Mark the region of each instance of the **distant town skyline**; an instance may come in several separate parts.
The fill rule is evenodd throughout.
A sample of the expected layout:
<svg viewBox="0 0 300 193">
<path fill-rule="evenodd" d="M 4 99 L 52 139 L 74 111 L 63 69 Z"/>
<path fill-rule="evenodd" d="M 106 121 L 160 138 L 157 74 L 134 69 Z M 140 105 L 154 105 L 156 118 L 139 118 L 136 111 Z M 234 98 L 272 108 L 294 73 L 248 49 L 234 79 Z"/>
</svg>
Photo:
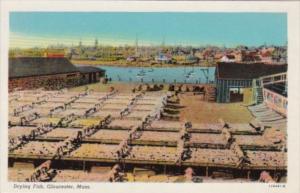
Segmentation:
<svg viewBox="0 0 300 193">
<path fill-rule="evenodd" d="M 287 15 L 284 13 L 200 13 L 166 12 L 164 13 L 154 12 L 68 12 L 12 12 L 10 15 L 10 47 L 13 48 L 45 47 L 60 44 L 67 46 L 76 45 L 81 41 L 83 45 L 93 45 L 96 38 L 100 45 L 110 45 L 114 46 L 125 45 L 135 45 L 138 38 L 138 45 L 151 46 L 155 46 L 163 44 L 167 45 L 200 46 L 210 45 L 232 47 L 240 45 L 253 46 L 259 46 L 264 44 L 281 46 L 286 44 L 287 40 Z"/>
</svg>

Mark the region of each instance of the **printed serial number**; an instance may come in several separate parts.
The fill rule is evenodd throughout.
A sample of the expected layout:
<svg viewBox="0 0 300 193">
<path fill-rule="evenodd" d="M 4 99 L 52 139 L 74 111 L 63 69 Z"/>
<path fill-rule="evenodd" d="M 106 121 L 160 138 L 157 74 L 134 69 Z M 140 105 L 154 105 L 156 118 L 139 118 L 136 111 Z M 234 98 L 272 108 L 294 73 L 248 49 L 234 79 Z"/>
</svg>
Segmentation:
<svg viewBox="0 0 300 193">
<path fill-rule="evenodd" d="M 269 187 L 272 188 L 284 188 L 287 186 L 284 184 L 269 184 Z"/>
</svg>

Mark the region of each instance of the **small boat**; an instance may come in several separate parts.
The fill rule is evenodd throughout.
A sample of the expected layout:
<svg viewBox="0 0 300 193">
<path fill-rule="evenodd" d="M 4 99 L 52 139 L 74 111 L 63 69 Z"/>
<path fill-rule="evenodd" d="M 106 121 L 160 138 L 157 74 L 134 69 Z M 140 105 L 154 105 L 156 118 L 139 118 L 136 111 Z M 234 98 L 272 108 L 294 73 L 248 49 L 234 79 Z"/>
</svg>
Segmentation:
<svg viewBox="0 0 300 193">
<path fill-rule="evenodd" d="M 149 71 L 148 69 L 148 72 L 153 72 L 154 70 L 152 67 Z"/>
<path fill-rule="evenodd" d="M 144 77 L 145 75 L 145 73 L 143 73 L 139 72 L 137 75 L 137 77 Z"/>
<path fill-rule="evenodd" d="M 146 74 L 146 73 L 143 69 L 139 71 L 137 75 L 138 76 L 145 76 Z"/>
<path fill-rule="evenodd" d="M 192 75 L 188 74 L 184 76 L 187 78 L 191 78 L 189 77 Z"/>
<path fill-rule="evenodd" d="M 194 74 L 195 74 L 195 72 L 193 68 L 192 70 L 187 73 L 191 75 Z"/>
<path fill-rule="evenodd" d="M 191 71 L 187 73 L 186 76 L 187 77 L 188 75 L 188 77 L 192 75 L 192 72 Z"/>
</svg>

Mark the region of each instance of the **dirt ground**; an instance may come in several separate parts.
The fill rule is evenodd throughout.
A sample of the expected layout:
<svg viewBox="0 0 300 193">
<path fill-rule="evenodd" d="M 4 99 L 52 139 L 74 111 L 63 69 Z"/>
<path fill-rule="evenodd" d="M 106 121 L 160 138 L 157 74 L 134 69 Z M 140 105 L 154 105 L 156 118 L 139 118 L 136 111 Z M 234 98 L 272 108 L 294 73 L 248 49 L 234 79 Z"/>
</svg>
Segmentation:
<svg viewBox="0 0 300 193">
<path fill-rule="evenodd" d="M 243 103 L 225 103 L 207 102 L 203 100 L 201 95 L 194 95 L 191 93 L 186 94 L 179 94 L 180 102 L 183 107 L 180 114 L 180 119 L 183 120 L 191 121 L 195 123 L 213 123 L 217 122 L 219 118 L 222 118 L 224 121 L 234 123 L 242 123 L 249 122 L 253 117 L 245 106 L 242 106 Z"/>
<path fill-rule="evenodd" d="M 132 89 L 141 83 L 133 83 L 115 82 L 110 82 L 106 84 L 101 83 L 97 83 L 80 86 L 68 89 L 71 91 L 84 91 L 87 86 L 88 86 L 89 89 L 92 89 L 97 92 L 109 92 L 111 87 L 115 87 L 113 88 L 121 92 L 132 92 Z M 163 84 L 164 86 L 163 90 L 166 91 L 168 90 L 168 86 L 167 84 Z"/>
<path fill-rule="evenodd" d="M 179 94 L 182 107 L 180 115 L 180 119 L 183 120 L 191 121 L 195 123 L 216 123 L 219 118 L 223 118 L 225 121 L 233 123 L 242 123 L 249 122 L 253 117 L 245 106 L 243 106 L 243 103 L 223 103 L 207 102 L 203 100 L 201 95 L 194 95 L 191 93 Z M 110 91 L 110 88 L 113 87 L 121 92 L 132 92 L 132 89 L 138 84 L 130 83 L 115 82 L 111 83 L 103 84 L 99 83 L 91 84 L 87 85 L 89 89 L 92 89 L 97 92 L 106 92 Z M 75 87 L 70 89 L 70 91 L 85 91 L 86 85 L 83 86 Z M 166 90 L 167 88 L 166 84 L 164 90 Z"/>
</svg>

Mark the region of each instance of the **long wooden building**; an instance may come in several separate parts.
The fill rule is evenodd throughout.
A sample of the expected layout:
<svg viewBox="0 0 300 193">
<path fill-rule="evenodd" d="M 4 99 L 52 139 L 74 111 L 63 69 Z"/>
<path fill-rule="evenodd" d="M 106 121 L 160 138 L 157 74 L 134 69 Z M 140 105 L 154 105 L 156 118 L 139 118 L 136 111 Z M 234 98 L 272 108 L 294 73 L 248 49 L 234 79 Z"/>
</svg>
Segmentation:
<svg viewBox="0 0 300 193">
<path fill-rule="evenodd" d="M 98 82 L 100 77 L 104 77 L 105 71 L 101 69 L 92 67 L 77 67 L 70 62 L 67 58 L 61 57 L 19 57 L 15 58 L 9 58 L 9 92 L 17 88 L 22 90 L 25 89 L 33 89 L 42 87 L 49 90 L 77 86 L 83 84 Z"/>
</svg>

